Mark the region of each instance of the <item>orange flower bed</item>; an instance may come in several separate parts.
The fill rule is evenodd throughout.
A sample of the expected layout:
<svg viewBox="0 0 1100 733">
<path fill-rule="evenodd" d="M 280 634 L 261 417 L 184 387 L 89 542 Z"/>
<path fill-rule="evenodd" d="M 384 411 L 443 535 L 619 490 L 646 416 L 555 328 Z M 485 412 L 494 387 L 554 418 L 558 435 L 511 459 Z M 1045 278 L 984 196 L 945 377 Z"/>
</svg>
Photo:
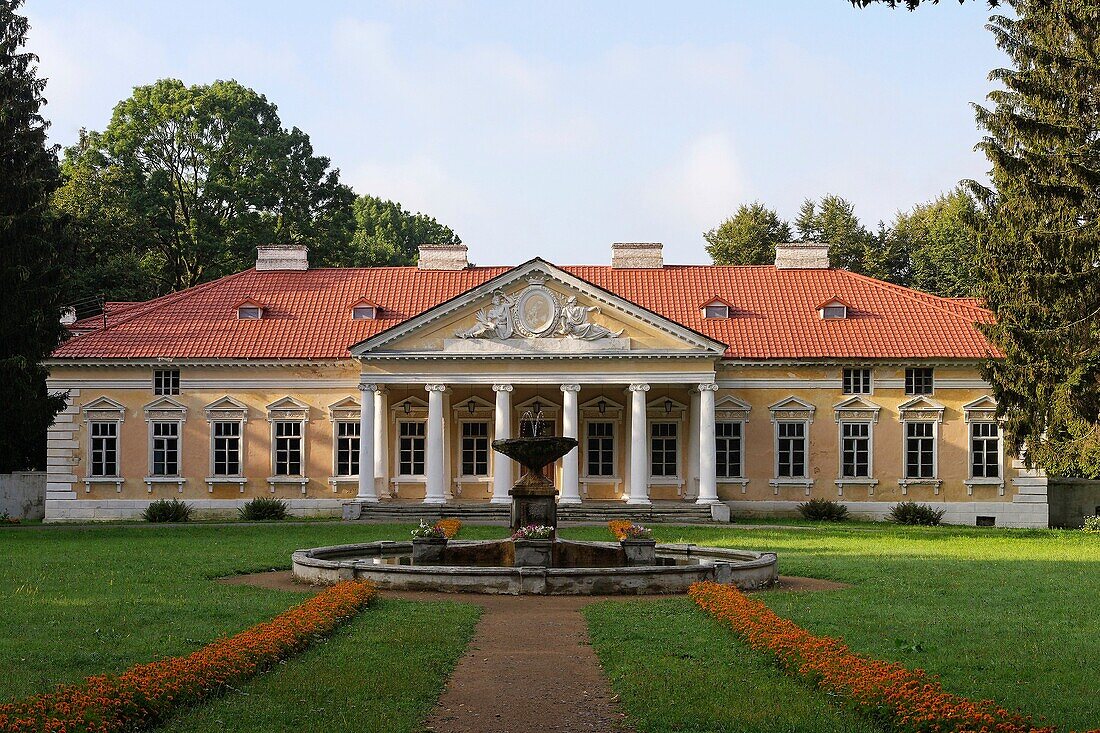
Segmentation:
<svg viewBox="0 0 1100 733">
<path fill-rule="evenodd" d="M 352 617 L 373 599 L 377 590 L 370 584 L 349 581 L 330 587 L 311 599 L 243 632 L 213 642 L 187 656 L 168 658 L 131 667 L 120 675 L 96 675 L 74 685 L 60 685 L 51 692 L 0 705 L 0 731 L 7 733 L 41 732 L 66 733 L 81 731 L 108 733 L 146 728 L 164 719 L 177 707 L 196 702 L 220 691 L 228 684 L 254 675 L 309 644 L 316 636 L 331 632 L 339 623 Z"/>
<path fill-rule="evenodd" d="M 436 522 L 434 526 L 438 529 L 442 531 L 444 535 L 447 539 L 451 539 L 455 537 L 461 528 L 461 521 L 456 518 L 443 518 Z"/>
<path fill-rule="evenodd" d="M 899 664 L 882 661 L 855 654 L 841 640 L 813 635 L 792 622 L 778 616 L 762 602 L 747 597 L 734 587 L 708 582 L 694 584 L 689 592 L 695 602 L 715 618 L 730 625 L 753 649 L 772 653 L 785 670 L 801 677 L 830 694 L 836 695 L 898 731 L 918 733 L 1053 733 L 1055 727 L 1036 727 L 1028 717 L 1001 708 L 991 701 L 975 701 L 945 691 L 935 677 L 920 670 L 910 670 Z"/>
<path fill-rule="evenodd" d="M 615 538 L 617 540 L 621 541 L 625 536 L 625 530 L 633 525 L 633 522 L 629 520 L 613 520 L 608 522 L 608 529 Z"/>
</svg>

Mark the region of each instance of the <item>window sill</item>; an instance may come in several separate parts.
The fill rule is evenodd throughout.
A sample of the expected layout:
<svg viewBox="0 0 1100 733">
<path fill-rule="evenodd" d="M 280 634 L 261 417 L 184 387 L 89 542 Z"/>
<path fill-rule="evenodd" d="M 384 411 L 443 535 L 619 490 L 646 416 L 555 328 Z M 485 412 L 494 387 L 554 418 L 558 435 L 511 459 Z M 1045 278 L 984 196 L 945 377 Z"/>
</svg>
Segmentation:
<svg viewBox="0 0 1100 733">
<path fill-rule="evenodd" d="M 972 478 L 963 482 L 967 489 L 968 495 L 973 495 L 974 486 L 987 487 L 997 487 L 999 495 L 1003 496 L 1005 493 L 1005 483 L 1003 478 Z"/>
<path fill-rule="evenodd" d="M 808 497 L 815 483 L 815 479 L 803 478 L 782 477 L 784 478 L 774 478 L 769 480 L 769 484 L 773 489 L 773 494 L 778 495 L 781 488 L 788 487 L 794 487 L 803 488 Z"/>
<path fill-rule="evenodd" d="M 298 476 L 271 476 L 266 479 L 271 493 L 274 494 L 278 485 L 298 485 L 303 496 L 306 494 L 307 486 L 310 480 L 308 477 Z"/>
<path fill-rule="evenodd" d="M 92 484 L 111 484 L 115 485 L 117 493 L 121 493 L 121 488 L 126 479 L 119 477 L 96 476 L 94 477 L 85 477 L 83 480 L 85 487 L 85 493 L 90 493 Z"/>
<path fill-rule="evenodd" d="M 875 487 L 879 484 L 878 479 L 867 477 L 855 477 L 851 478 L 839 478 L 833 482 L 838 490 L 838 496 L 843 496 L 845 486 L 863 486 L 867 487 L 868 495 L 873 495 Z"/>
<path fill-rule="evenodd" d="M 740 477 L 716 477 L 717 485 L 740 485 L 740 493 L 744 494 L 747 493 L 747 487 L 749 483 L 749 479 Z"/>
<path fill-rule="evenodd" d="M 240 493 L 244 493 L 245 486 L 248 480 L 245 476 L 213 476 L 204 478 L 208 488 L 208 493 L 213 493 L 215 485 L 230 485 L 235 484 L 239 486 Z"/>
<path fill-rule="evenodd" d="M 391 478 L 391 483 L 396 484 L 411 484 L 426 483 L 426 476 L 420 475 L 422 476 L 409 475 L 411 476 L 399 476 Z"/>
<path fill-rule="evenodd" d="M 899 479 L 898 484 L 902 490 L 902 494 L 906 495 L 910 486 L 930 486 L 934 489 L 934 494 L 939 494 L 943 481 L 936 478 L 920 478 L 918 479 Z"/>
<path fill-rule="evenodd" d="M 454 478 L 454 483 L 491 483 L 493 479 L 488 475 L 463 475 Z"/>
<path fill-rule="evenodd" d="M 188 479 L 178 476 L 146 476 L 143 480 L 147 488 L 147 493 L 152 493 L 154 485 L 165 484 L 176 484 L 178 493 L 183 493 L 183 488 Z"/>
</svg>

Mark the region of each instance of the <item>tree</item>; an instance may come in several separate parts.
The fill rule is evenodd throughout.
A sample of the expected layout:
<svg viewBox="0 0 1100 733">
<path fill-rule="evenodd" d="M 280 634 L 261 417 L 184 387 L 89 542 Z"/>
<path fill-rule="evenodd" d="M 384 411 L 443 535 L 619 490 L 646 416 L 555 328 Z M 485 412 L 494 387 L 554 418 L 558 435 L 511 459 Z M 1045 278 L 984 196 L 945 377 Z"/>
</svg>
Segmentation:
<svg viewBox="0 0 1100 733">
<path fill-rule="evenodd" d="M 929 202 L 915 206 L 909 213 L 899 213 L 890 233 L 896 248 L 907 253 L 911 268 L 908 285 L 919 290 L 947 297 L 978 296 L 979 273 L 982 266 L 981 252 L 973 225 L 980 215 L 976 202 L 965 190 L 958 188 Z"/>
<path fill-rule="evenodd" d="M 853 205 L 844 198 L 831 194 L 824 196 L 819 203 L 807 198 L 801 206 L 795 225 L 803 241 L 824 242 L 830 243 L 830 264 L 834 267 L 839 267 L 855 272 L 863 272 L 866 253 L 871 246 L 873 237 L 855 215 Z"/>
<path fill-rule="evenodd" d="M 986 133 L 979 145 L 991 163 L 991 188 L 969 183 L 988 216 L 976 224 L 988 265 L 983 269 L 981 293 L 998 318 L 985 331 L 1005 356 L 990 361 L 986 369 L 1013 452 L 1024 448 L 1026 459 L 1056 474 L 1100 475 L 1100 166 L 1100 7 L 1093 0 L 1010 0 L 1016 18 L 995 15 L 988 26 L 1013 66 L 993 71 L 989 77 L 1002 86 L 988 95 L 990 107 L 975 105 L 977 120 Z"/>
<path fill-rule="evenodd" d="M 892 9 L 897 7 L 903 5 L 910 11 L 914 10 L 921 4 L 922 0 L 848 0 L 852 5 L 858 8 L 864 8 L 872 4 L 883 3 Z M 998 6 L 1001 0 L 986 0 L 990 8 Z M 937 5 L 940 0 L 923 0 L 926 4 Z M 959 4 L 964 4 L 967 0 L 958 0 Z"/>
<path fill-rule="evenodd" d="M 59 320 L 58 285 L 60 279 L 58 228 L 48 212 L 49 196 L 59 183 L 56 149 L 46 145 L 47 123 L 40 114 L 46 80 L 37 78 L 37 56 L 23 50 L 29 26 L 26 18 L 15 13 L 23 0 L 0 0 L 0 284 L 0 387 L 0 402 L 8 407 L 0 412 L 0 473 L 45 467 L 46 431 L 64 400 L 47 394 L 45 368 L 40 364 L 60 341 L 64 332 Z"/>
<path fill-rule="evenodd" d="M 345 254 L 346 264 L 371 265 L 410 265 L 416 262 L 419 245 L 427 243 L 447 243 L 458 244 L 462 241 L 450 228 L 437 222 L 435 218 L 424 214 L 406 212 L 400 204 L 369 195 L 358 197 L 354 203 L 355 231 L 350 243 L 350 251 Z"/>
<path fill-rule="evenodd" d="M 740 205 L 735 214 L 704 234 L 707 245 L 707 251 L 716 265 L 761 265 L 774 263 L 776 243 L 791 241 L 791 230 L 789 224 L 779 218 L 776 212 L 758 201 Z"/>
<path fill-rule="evenodd" d="M 353 195 L 326 158 L 314 155 L 308 136 L 298 128 L 284 129 L 272 102 L 232 80 L 188 87 L 176 79 L 165 79 L 135 89 L 131 97 L 117 104 L 105 132 L 83 134 L 79 143 L 65 151 L 64 187 L 55 198 L 58 209 L 82 236 L 76 269 L 88 276 L 82 267 L 94 262 L 88 284 L 75 279 L 70 297 L 80 297 L 106 273 L 140 266 L 140 282 L 126 286 L 133 298 L 185 288 L 252 265 L 256 245 L 300 241 L 309 243 L 313 263 L 336 265 L 354 230 Z"/>
</svg>

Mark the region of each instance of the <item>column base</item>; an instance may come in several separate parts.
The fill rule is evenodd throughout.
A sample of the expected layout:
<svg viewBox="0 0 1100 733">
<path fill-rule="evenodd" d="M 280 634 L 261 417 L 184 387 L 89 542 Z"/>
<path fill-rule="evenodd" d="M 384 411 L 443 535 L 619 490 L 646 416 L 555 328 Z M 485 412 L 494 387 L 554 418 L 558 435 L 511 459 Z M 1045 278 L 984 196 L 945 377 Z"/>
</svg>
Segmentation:
<svg viewBox="0 0 1100 733">
<path fill-rule="evenodd" d="M 712 498 L 708 498 L 698 497 L 694 502 L 695 504 L 702 505 L 706 505 L 715 504 L 719 502 L 717 497 Z"/>
<path fill-rule="evenodd" d="M 626 504 L 631 505 L 649 505 L 653 502 L 647 497 L 629 497 L 626 502 Z"/>
<path fill-rule="evenodd" d="M 582 503 L 581 497 L 560 497 L 557 502 L 560 505 L 578 505 Z"/>
<path fill-rule="evenodd" d="M 379 496 L 363 496 L 359 495 L 355 497 L 355 501 L 362 503 L 368 503 L 375 504 L 380 502 Z"/>
<path fill-rule="evenodd" d="M 507 496 L 501 497 L 493 496 L 490 500 L 489 504 L 500 505 L 507 505 L 511 503 L 511 497 Z"/>
<path fill-rule="evenodd" d="M 432 505 L 442 505 L 446 504 L 446 497 L 425 497 L 422 502 L 423 504 Z"/>
</svg>

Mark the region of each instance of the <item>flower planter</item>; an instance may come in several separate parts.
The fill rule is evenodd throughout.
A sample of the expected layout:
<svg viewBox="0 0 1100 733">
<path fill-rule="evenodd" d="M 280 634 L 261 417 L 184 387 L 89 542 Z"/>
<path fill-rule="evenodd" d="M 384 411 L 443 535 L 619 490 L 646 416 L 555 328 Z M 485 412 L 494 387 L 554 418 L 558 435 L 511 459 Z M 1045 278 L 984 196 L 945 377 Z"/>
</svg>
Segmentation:
<svg viewBox="0 0 1100 733">
<path fill-rule="evenodd" d="M 540 540 L 516 539 L 514 543 L 514 567 L 550 567 L 552 563 L 553 545 L 553 539 Z"/>
<path fill-rule="evenodd" d="M 656 565 L 656 553 L 655 551 L 656 541 L 652 539 L 624 539 L 620 542 L 625 554 L 627 566 L 651 566 Z"/>
<path fill-rule="evenodd" d="M 413 538 L 412 543 L 413 548 L 412 559 L 414 565 L 436 565 L 443 564 L 448 540 L 444 538 Z"/>
</svg>

